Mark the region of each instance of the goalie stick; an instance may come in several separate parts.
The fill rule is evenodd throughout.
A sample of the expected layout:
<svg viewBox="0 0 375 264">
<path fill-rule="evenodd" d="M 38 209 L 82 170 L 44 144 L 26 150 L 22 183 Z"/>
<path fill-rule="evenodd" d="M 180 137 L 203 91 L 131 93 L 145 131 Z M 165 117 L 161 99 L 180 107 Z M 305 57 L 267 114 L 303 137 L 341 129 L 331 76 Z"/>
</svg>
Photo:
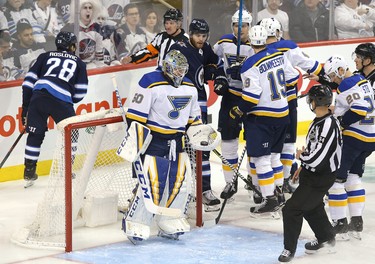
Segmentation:
<svg viewBox="0 0 375 264">
<path fill-rule="evenodd" d="M 7 160 L 14 149 L 22 137 L 26 132 L 26 126 L 21 132 L 11 147 L 2 161 L 0 165 L 0 170 L 4 164 Z"/>
<path fill-rule="evenodd" d="M 182 210 L 175 208 L 170 208 L 158 206 L 152 201 L 151 193 L 151 189 L 148 183 L 144 174 L 143 165 L 139 156 L 136 161 L 132 164 L 135 171 L 141 188 L 146 209 L 150 212 L 154 214 L 175 217 L 179 217 L 183 215 Z M 125 127 L 125 139 L 128 135 L 127 131 L 128 125 L 126 119 L 125 111 L 121 101 L 121 97 L 119 92 L 115 75 L 113 73 L 112 77 L 112 81 L 115 91 L 118 102 L 119 107 L 121 110 L 122 115 Z"/>
</svg>

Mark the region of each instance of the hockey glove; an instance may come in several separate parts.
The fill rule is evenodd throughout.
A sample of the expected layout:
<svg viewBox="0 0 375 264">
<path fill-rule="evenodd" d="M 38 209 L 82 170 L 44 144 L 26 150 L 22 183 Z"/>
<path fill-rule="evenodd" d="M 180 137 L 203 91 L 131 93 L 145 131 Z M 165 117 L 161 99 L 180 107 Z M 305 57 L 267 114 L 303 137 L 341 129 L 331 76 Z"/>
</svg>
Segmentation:
<svg viewBox="0 0 375 264">
<path fill-rule="evenodd" d="M 229 126 L 234 128 L 238 127 L 238 126 L 243 115 L 243 112 L 237 107 L 239 106 L 234 106 L 229 112 L 229 117 L 230 115 L 229 122 Z"/>
<path fill-rule="evenodd" d="M 24 107 L 22 107 L 21 117 L 22 125 L 25 126 L 26 126 L 27 120 L 27 115 L 28 109 Z"/>
<path fill-rule="evenodd" d="M 221 95 L 221 96 L 225 94 L 228 90 L 228 86 L 229 86 L 227 78 L 224 76 L 219 76 L 215 79 L 214 84 L 214 91 L 217 95 Z"/>
<path fill-rule="evenodd" d="M 242 65 L 238 63 L 235 63 L 226 69 L 227 76 L 228 75 L 234 80 L 240 80 L 241 82 L 241 67 Z"/>
</svg>

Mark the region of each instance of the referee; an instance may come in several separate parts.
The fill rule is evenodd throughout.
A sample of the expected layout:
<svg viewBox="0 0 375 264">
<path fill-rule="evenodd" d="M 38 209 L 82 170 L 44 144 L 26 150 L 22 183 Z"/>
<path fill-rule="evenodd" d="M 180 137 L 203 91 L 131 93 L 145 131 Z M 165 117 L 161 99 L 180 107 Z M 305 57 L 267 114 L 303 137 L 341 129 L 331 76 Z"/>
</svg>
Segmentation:
<svg viewBox="0 0 375 264">
<path fill-rule="evenodd" d="M 306 219 L 315 235 L 316 240 L 305 244 L 306 253 L 310 254 L 319 251 L 325 251 L 329 253 L 334 253 L 335 237 L 332 226 L 325 212 L 323 198 L 336 179 L 336 172 L 340 166 L 342 138 L 339 122 L 333 117 L 329 107 L 332 102 L 332 91 L 327 85 L 315 85 L 309 90 L 307 100 L 311 110 L 315 113 L 316 117 L 310 125 L 306 140 L 307 146 L 301 150 L 297 149 L 296 158 L 300 160 L 301 166 L 294 175 L 293 180 L 299 179 L 299 185 L 282 210 L 283 216 L 284 240 L 284 249 L 278 259 L 281 262 L 288 262 L 293 259 L 297 246 L 298 238 L 302 229 L 303 218 Z"/>
</svg>

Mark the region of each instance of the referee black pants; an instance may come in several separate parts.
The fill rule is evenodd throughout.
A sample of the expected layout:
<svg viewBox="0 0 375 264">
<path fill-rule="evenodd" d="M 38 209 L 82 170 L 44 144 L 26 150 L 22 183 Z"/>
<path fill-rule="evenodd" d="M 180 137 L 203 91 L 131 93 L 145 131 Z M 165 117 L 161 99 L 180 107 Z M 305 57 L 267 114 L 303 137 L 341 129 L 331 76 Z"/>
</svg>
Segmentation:
<svg viewBox="0 0 375 264">
<path fill-rule="evenodd" d="M 283 216 L 284 242 L 284 248 L 292 252 L 296 251 L 298 239 L 301 232 L 303 222 L 303 218 L 305 218 L 315 235 L 319 243 L 325 242 L 334 238 L 334 233 L 324 207 L 323 197 L 334 183 L 336 177 L 336 173 L 312 173 L 303 168 L 302 169 L 299 175 L 299 185 L 291 197 L 286 203 L 282 210 Z"/>
</svg>

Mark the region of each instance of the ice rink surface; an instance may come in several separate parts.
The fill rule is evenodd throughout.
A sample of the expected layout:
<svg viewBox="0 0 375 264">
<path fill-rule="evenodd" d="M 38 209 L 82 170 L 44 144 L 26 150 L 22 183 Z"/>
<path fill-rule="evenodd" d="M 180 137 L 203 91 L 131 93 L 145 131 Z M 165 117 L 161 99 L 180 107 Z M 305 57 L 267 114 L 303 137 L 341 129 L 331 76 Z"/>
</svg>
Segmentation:
<svg viewBox="0 0 375 264">
<path fill-rule="evenodd" d="M 23 188 L 23 181 L 17 181 L 0 183 L 0 263 L 133 263 L 193 263 L 251 263 L 278 263 L 277 259 L 283 248 L 282 219 L 254 219 L 249 216 L 249 208 L 253 203 L 247 191 L 243 189 L 244 183 L 239 182 L 239 190 L 233 202 L 227 204 L 219 224 L 215 226 L 199 228 L 193 227 L 191 232 L 184 235 L 177 241 L 165 239 L 155 236 L 135 246 L 128 241 L 121 229 L 121 220 L 115 224 L 97 228 L 79 228 L 74 230 L 73 237 L 73 246 L 74 252 L 68 254 L 61 250 L 32 249 L 19 246 L 10 242 L 11 235 L 21 228 L 31 223 L 34 218 L 38 202 L 42 199 L 48 177 L 40 177 L 34 186 L 28 189 Z M 313 234 L 305 221 L 296 254 L 292 263 L 312 264 L 325 263 L 356 263 L 365 264 L 375 263 L 375 153 L 367 160 L 364 184 L 366 191 L 366 206 L 364 214 L 364 230 L 362 234 L 362 240 L 337 241 L 335 254 L 305 255 L 304 250 L 304 244 L 313 238 Z M 213 188 L 218 197 L 224 185 L 219 158 L 211 154 L 212 166 Z M 218 212 L 204 213 L 204 220 L 213 219 L 217 216 Z M 246 176 L 246 171 L 244 163 L 241 168 L 241 173 Z M 297 146 L 302 146 L 304 138 L 300 138 Z"/>
</svg>

